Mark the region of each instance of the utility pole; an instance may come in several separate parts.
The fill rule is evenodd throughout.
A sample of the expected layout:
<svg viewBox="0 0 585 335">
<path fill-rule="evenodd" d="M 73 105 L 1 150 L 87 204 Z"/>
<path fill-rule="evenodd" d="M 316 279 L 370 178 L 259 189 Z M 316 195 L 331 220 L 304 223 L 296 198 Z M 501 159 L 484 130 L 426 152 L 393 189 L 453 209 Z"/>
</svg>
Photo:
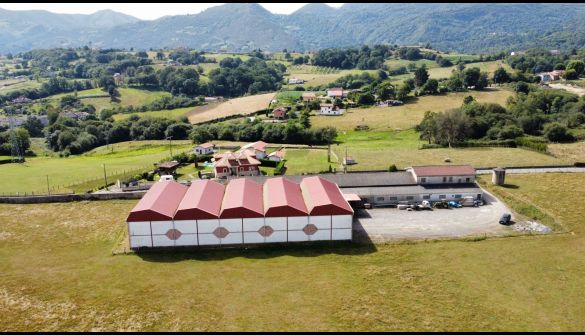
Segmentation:
<svg viewBox="0 0 585 335">
<path fill-rule="evenodd" d="M 166 138 L 169 139 L 169 144 L 170 152 L 171 160 L 173 156 L 172 149 L 172 136 L 170 136 Z"/>
<path fill-rule="evenodd" d="M 107 177 L 106 172 L 105 164 L 103 164 L 104 178 L 105 183 L 105 187 L 107 190 L 107 185 L 108 185 L 107 181 Z"/>
<path fill-rule="evenodd" d="M 50 176 L 46 175 L 47 186 L 48 194 L 50 194 L 49 178 L 49 177 Z"/>
</svg>

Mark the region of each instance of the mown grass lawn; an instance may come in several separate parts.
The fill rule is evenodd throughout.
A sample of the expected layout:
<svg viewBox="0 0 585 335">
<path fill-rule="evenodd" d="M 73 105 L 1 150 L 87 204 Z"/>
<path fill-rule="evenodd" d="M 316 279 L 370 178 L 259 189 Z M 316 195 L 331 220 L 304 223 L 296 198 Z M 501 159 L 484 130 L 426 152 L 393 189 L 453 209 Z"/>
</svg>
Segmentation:
<svg viewBox="0 0 585 335">
<path fill-rule="evenodd" d="M 394 163 L 398 168 L 404 168 L 415 165 L 470 164 L 475 167 L 516 166 L 530 166 L 559 165 L 568 163 L 568 161 L 525 149 L 497 147 L 479 148 L 455 148 L 419 149 L 425 142 L 419 140 L 419 134 L 413 129 L 392 132 L 358 131 L 348 131 L 339 135 L 337 139 L 340 144 L 332 146 L 332 150 L 338 155 L 340 162 L 347 150 L 347 154 L 356 160 L 358 164 L 349 166 L 347 170 L 369 170 L 386 169 Z M 444 158 L 450 158 L 451 163 L 446 163 Z"/>
<path fill-rule="evenodd" d="M 2 180 L 1 193 L 47 192 L 47 174 L 49 178 L 49 182 L 52 192 L 66 192 L 71 190 L 68 185 L 80 183 L 85 181 L 103 178 L 103 164 L 106 164 L 106 175 L 117 175 L 124 171 L 153 168 L 152 164 L 170 156 L 168 141 L 133 141 L 114 144 L 108 147 L 102 146 L 82 155 L 61 158 L 57 156 L 37 157 L 27 158 L 25 164 L 6 164 L 0 165 L 0 173 Z M 173 141 L 173 155 L 192 148 L 190 141 Z"/>
<path fill-rule="evenodd" d="M 585 297 L 582 293 L 585 282 L 585 223 L 581 218 L 581 209 L 573 200 L 585 198 L 585 174 L 508 175 L 507 182 L 517 187 L 506 191 L 527 198 L 551 214 L 574 234 L 369 245 L 347 245 L 279 246 L 261 249 L 188 250 L 112 256 L 111 252 L 125 229 L 124 219 L 137 201 L 109 201 L 30 205 L 0 205 L 0 331 L 117 330 L 146 331 L 160 330 L 307 331 L 584 331 Z M 563 194 L 554 201 L 550 201 L 551 194 Z"/>
</svg>

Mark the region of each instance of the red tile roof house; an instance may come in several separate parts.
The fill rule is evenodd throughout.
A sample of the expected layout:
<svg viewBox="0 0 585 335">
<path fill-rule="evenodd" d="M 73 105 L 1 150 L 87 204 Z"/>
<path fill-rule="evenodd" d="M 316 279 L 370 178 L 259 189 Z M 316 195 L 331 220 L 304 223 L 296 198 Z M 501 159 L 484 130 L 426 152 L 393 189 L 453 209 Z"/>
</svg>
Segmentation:
<svg viewBox="0 0 585 335">
<path fill-rule="evenodd" d="M 343 88 L 339 87 L 335 87 L 337 88 L 330 88 L 325 91 L 327 91 L 327 95 L 328 97 L 337 98 L 342 98 L 347 96 L 347 93 Z"/>
<path fill-rule="evenodd" d="M 286 107 L 279 107 L 273 110 L 273 115 L 274 119 L 280 119 L 282 120 L 287 118 L 287 114 L 288 110 Z"/>
<path fill-rule="evenodd" d="M 205 155 L 212 154 L 214 151 L 215 146 L 213 143 L 207 142 L 206 143 L 200 144 L 195 147 L 193 151 L 195 154 L 200 155 Z"/>
<path fill-rule="evenodd" d="M 267 156 L 266 151 L 266 149 L 267 143 L 266 143 L 262 141 L 256 141 L 258 142 L 251 143 L 241 147 L 239 151 L 244 151 L 247 149 L 253 149 L 254 151 L 253 156 L 258 159 L 263 159 Z"/>
<path fill-rule="evenodd" d="M 214 169 L 216 178 L 223 178 L 233 176 L 255 176 L 260 175 L 260 168 L 261 162 L 252 156 L 248 150 L 244 150 L 236 153 L 228 152 L 224 153 L 221 157 L 216 156 L 214 164 Z"/>
<path fill-rule="evenodd" d="M 302 99 L 304 102 L 308 102 L 316 100 L 316 94 L 311 92 L 307 92 L 302 94 Z"/>
</svg>

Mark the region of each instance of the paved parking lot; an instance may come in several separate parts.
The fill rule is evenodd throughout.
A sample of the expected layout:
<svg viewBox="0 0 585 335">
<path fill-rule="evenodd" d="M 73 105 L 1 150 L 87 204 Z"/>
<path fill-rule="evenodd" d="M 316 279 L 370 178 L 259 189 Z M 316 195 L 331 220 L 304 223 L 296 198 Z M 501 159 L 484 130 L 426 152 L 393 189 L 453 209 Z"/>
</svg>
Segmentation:
<svg viewBox="0 0 585 335">
<path fill-rule="evenodd" d="M 500 225 L 498 222 L 503 212 L 511 212 L 505 205 L 494 197 L 486 193 L 485 198 L 488 204 L 478 207 L 467 207 L 451 209 L 434 209 L 430 211 L 413 211 L 399 210 L 395 208 L 378 208 L 367 210 L 357 210 L 354 219 L 354 233 L 357 238 L 363 237 L 364 232 L 373 241 L 380 241 L 392 239 L 402 239 L 411 238 L 416 239 L 450 237 L 457 237 L 486 234 L 491 235 L 498 235 L 513 231 L 511 227 Z"/>
</svg>

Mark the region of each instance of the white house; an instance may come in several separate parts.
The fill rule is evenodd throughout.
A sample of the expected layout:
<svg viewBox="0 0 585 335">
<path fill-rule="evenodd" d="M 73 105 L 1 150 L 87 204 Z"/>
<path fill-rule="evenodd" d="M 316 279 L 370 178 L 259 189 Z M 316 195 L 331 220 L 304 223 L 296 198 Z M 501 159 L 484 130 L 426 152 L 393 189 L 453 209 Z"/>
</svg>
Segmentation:
<svg viewBox="0 0 585 335">
<path fill-rule="evenodd" d="M 411 172 L 416 183 L 420 185 L 431 184 L 450 184 L 475 183 L 476 171 L 471 165 L 447 165 L 445 166 L 415 166 L 406 170 Z"/>
<path fill-rule="evenodd" d="M 282 148 L 281 150 L 275 151 L 271 153 L 267 156 L 268 158 L 268 160 L 279 162 L 283 159 L 284 159 L 284 151 Z"/>
<path fill-rule="evenodd" d="M 333 105 L 334 104 L 321 104 L 320 111 L 319 115 L 343 115 L 345 111 L 345 110 Z"/>
<path fill-rule="evenodd" d="M 251 155 L 257 159 L 263 159 L 267 156 L 266 151 L 266 149 L 267 143 L 266 143 L 262 141 L 259 141 L 252 143 L 242 146 L 240 150 L 238 151 L 248 151 L 246 150 L 253 151 Z"/>
<path fill-rule="evenodd" d="M 194 148 L 194 153 L 198 155 L 205 155 L 212 154 L 214 151 L 215 145 L 212 143 L 208 142 L 199 145 Z"/>
<path fill-rule="evenodd" d="M 288 84 L 304 84 L 305 81 L 303 79 L 291 78 L 288 80 Z"/>
</svg>

